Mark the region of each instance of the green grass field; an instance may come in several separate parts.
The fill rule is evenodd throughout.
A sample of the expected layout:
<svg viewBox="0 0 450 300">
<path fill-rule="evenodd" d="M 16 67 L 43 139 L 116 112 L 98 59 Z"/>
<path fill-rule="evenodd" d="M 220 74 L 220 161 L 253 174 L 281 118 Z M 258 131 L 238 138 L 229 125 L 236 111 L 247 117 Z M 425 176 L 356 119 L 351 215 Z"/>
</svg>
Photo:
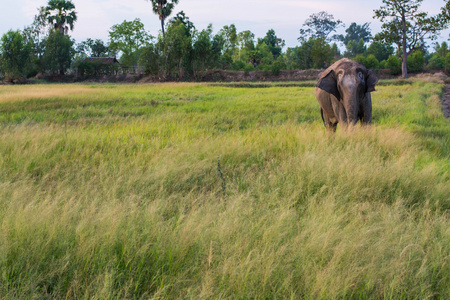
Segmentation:
<svg viewBox="0 0 450 300">
<path fill-rule="evenodd" d="M 322 123 L 312 87 L 293 86 L 252 88 L 198 84 L 105 85 L 52 85 L 0 86 L 0 298 L 5 299 L 122 299 L 126 298 L 163 299 L 250 299 L 450 299 L 450 122 L 443 117 L 439 99 L 444 85 L 409 80 L 403 85 L 382 83 L 373 94 L 374 125 L 328 135 Z"/>
</svg>

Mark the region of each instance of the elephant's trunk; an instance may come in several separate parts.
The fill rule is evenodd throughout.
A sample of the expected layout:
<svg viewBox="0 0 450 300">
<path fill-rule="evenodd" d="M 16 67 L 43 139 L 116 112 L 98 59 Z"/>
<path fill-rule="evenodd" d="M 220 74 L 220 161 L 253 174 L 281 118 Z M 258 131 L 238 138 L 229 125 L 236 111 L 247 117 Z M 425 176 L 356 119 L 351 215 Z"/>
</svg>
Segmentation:
<svg viewBox="0 0 450 300">
<path fill-rule="evenodd" d="M 358 114 L 359 102 L 358 95 L 357 91 L 355 91 L 351 93 L 350 94 L 346 100 L 344 97 L 344 106 L 346 111 L 347 119 L 347 124 L 350 126 L 355 126 L 358 120 Z"/>
</svg>

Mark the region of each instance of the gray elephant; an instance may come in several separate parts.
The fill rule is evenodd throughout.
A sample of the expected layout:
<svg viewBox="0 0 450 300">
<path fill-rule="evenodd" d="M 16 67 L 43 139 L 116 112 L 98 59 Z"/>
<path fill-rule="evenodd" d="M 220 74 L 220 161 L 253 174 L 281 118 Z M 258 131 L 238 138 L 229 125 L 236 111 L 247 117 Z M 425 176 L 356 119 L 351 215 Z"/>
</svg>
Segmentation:
<svg viewBox="0 0 450 300">
<path fill-rule="evenodd" d="M 343 58 L 333 64 L 322 73 L 315 88 L 315 95 L 321 107 L 321 114 L 325 127 L 329 130 L 334 132 L 339 122 L 346 127 L 349 125 L 355 125 L 358 120 L 363 124 L 370 124 L 372 119 L 372 105 L 370 92 L 374 91 L 378 79 L 372 70 L 367 70 L 361 63 L 353 61 L 349 59 Z"/>
</svg>

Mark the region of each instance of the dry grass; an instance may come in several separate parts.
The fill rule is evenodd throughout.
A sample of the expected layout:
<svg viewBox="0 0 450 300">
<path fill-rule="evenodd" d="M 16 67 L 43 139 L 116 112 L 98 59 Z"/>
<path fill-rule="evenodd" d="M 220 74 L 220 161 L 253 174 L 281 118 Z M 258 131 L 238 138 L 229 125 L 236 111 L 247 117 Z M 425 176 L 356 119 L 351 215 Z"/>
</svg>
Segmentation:
<svg viewBox="0 0 450 300">
<path fill-rule="evenodd" d="M 374 98 L 375 125 L 369 128 L 357 128 L 330 137 L 323 128 L 311 88 L 291 88 L 237 89 L 199 85 L 97 86 L 67 86 L 80 94 L 62 103 L 60 96 L 43 100 L 0 100 L 0 169 L 0 263 L 1 277 L 0 294 L 2 298 L 192 298 L 196 299 L 237 298 L 409 299 L 444 298 L 450 297 L 449 155 L 449 123 L 438 114 L 440 85 L 419 82 L 408 86 L 380 87 Z M 217 167 L 218 157 L 226 184 L 225 196 Z M 44 90 L 59 90 L 61 86 L 46 86 Z"/>
</svg>

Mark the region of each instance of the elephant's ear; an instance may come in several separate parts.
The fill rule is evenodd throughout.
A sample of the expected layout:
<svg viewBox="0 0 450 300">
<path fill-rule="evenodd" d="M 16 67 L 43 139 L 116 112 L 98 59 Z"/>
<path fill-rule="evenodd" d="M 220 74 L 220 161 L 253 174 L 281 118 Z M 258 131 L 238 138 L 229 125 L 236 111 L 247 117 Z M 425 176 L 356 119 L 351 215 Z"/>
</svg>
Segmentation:
<svg viewBox="0 0 450 300">
<path fill-rule="evenodd" d="M 368 70 L 368 72 L 366 80 L 366 93 L 375 91 L 375 86 L 378 81 L 378 79 L 374 71 L 372 70 Z"/>
<path fill-rule="evenodd" d="M 334 70 L 330 70 L 327 74 L 320 79 L 316 85 L 316 87 L 317 87 L 333 95 L 339 100 L 341 99 L 338 89 L 336 76 Z"/>
</svg>

